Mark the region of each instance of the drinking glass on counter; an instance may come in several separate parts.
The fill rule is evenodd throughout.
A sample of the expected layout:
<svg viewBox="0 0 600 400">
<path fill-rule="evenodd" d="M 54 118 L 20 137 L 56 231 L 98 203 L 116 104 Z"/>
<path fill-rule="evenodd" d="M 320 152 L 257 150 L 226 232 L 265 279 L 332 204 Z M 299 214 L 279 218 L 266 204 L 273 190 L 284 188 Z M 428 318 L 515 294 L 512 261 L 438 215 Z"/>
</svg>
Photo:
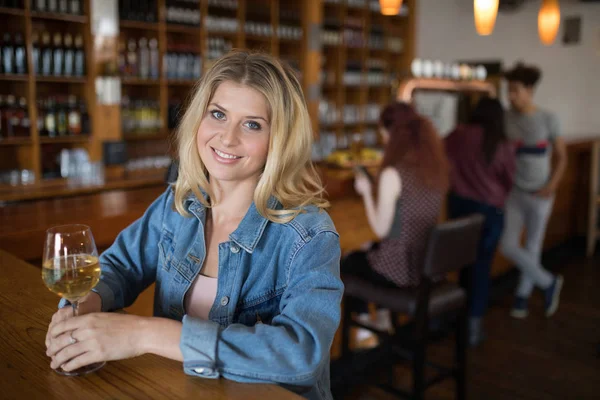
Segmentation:
<svg viewBox="0 0 600 400">
<path fill-rule="evenodd" d="M 65 299 L 71 304 L 74 316 L 78 315 L 79 300 L 88 294 L 96 286 L 99 281 L 101 273 L 96 245 L 90 228 L 86 225 L 73 224 L 54 227 L 47 231 L 43 255 L 42 276 L 44 283 L 49 290 Z M 56 372 L 63 375 L 72 376 L 84 375 L 96 371 L 105 365 L 105 362 L 96 363 L 68 372 L 58 368 Z M 72 343 L 77 342 L 71 335 Z"/>
</svg>

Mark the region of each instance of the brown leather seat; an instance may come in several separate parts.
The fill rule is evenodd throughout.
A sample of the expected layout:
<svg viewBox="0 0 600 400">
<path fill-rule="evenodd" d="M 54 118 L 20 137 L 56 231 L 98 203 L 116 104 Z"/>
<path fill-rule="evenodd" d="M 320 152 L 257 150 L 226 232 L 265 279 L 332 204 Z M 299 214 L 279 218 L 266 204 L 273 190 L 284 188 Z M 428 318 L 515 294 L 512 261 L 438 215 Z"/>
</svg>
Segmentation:
<svg viewBox="0 0 600 400">
<path fill-rule="evenodd" d="M 381 287 L 354 276 L 343 276 L 345 287 L 345 292 L 353 297 L 369 302 L 372 302 L 391 311 L 414 316 L 417 310 L 418 296 L 417 288 L 401 288 Z M 466 304 L 466 294 L 463 288 L 453 283 L 444 282 L 436 285 L 432 288 L 429 299 L 428 311 L 429 317 L 434 317 L 447 312 L 458 309 Z"/>
</svg>

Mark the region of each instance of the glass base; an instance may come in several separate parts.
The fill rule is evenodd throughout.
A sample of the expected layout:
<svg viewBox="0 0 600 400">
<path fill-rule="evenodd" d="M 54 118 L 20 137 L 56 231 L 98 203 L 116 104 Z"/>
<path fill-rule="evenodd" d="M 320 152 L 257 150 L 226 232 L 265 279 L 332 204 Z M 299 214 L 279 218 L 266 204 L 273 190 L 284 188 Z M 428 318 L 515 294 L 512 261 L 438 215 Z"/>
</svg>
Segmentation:
<svg viewBox="0 0 600 400">
<path fill-rule="evenodd" d="M 103 362 L 99 362 L 82 367 L 76 370 L 70 371 L 64 371 L 60 368 L 53 370 L 58 374 L 66 376 L 81 376 L 89 374 L 95 372 L 103 367 L 107 363 Z"/>
</svg>

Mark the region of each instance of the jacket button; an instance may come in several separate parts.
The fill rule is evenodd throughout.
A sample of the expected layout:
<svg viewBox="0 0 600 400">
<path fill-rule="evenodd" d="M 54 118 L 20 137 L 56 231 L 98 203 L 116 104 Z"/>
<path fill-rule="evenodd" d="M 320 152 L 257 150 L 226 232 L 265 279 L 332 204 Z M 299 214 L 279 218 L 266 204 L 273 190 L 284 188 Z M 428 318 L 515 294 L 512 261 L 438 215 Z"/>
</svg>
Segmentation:
<svg viewBox="0 0 600 400">
<path fill-rule="evenodd" d="M 229 302 L 229 298 L 227 296 L 223 296 L 220 300 L 221 307 L 222 306 L 227 306 L 227 305 Z"/>
<path fill-rule="evenodd" d="M 236 245 L 231 245 L 230 250 L 232 253 L 237 254 L 239 252 L 240 248 Z"/>
</svg>

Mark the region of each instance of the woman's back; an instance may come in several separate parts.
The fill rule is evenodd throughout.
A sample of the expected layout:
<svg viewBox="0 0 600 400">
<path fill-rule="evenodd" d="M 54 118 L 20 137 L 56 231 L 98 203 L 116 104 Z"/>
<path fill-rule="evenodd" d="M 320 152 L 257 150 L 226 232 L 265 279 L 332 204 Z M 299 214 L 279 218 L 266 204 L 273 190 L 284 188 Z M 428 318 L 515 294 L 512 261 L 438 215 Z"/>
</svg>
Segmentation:
<svg viewBox="0 0 600 400">
<path fill-rule="evenodd" d="M 401 177 L 402 187 L 401 194 L 397 202 L 396 211 L 392 228 L 387 238 L 381 241 L 368 255 L 368 259 L 374 270 L 399 286 L 414 286 L 418 285 L 425 254 L 427 242 L 431 229 L 436 225 L 446 191 L 423 183 L 411 169 L 405 168 L 398 171 Z"/>
<path fill-rule="evenodd" d="M 484 130 L 476 125 L 460 125 L 445 140 L 447 154 L 451 164 L 451 179 L 452 191 L 457 195 L 500 208 L 503 208 L 507 196 L 512 187 L 512 183 L 515 170 L 515 159 L 513 145 L 507 141 L 503 141 L 497 144 L 496 150 L 491 160 L 487 161 L 483 150 Z"/>
</svg>

